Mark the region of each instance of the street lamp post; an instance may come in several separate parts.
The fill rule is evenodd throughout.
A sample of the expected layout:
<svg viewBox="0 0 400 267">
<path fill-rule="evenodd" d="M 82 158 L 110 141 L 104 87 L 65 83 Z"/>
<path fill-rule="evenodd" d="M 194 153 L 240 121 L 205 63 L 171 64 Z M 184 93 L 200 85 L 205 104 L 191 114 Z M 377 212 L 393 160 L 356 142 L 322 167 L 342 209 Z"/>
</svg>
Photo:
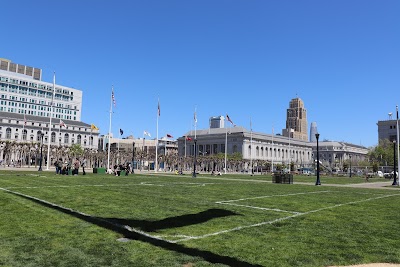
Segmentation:
<svg viewBox="0 0 400 267">
<path fill-rule="evenodd" d="M 132 157 L 132 174 L 134 174 L 134 167 L 135 153 L 135 142 L 133 142 L 133 146 Z"/>
<path fill-rule="evenodd" d="M 43 146 L 43 139 L 44 135 L 41 131 L 41 147 L 40 162 L 38 171 L 42 171 L 42 167 L 43 155 L 43 150 L 42 152 Z"/>
<path fill-rule="evenodd" d="M 351 179 L 352 175 L 352 170 L 351 163 L 352 163 L 351 159 L 351 155 L 349 155 L 349 159 L 350 165 L 349 163 L 350 167 L 350 172 L 349 176 Z"/>
<path fill-rule="evenodd" d="M 394 179 L 392 185 L 397 185 L 397 181 L 396 168 L 396 142 L 397 141 L 393 140 L 393 153 L 394 157 L 393 166 L 394 167 L 393 170 L 394 168 L 393 175 Z"/>
<path fill-rule="evenodd" d="M 194 139 L 194 164 L 192 177 L 195 178 L 196 178 L 196 169 L 197 153 L 197 139 Z"/>
<path fill-rule="evenodd" d="M 315 135 L 317 142 L 317 178 L 315 186 L 316 185 L 321 185 L 320 178 L 320 171 L 319 154 L 319 138 L 320 134 L 318 133 L 315 134 Z"/>
</svg>

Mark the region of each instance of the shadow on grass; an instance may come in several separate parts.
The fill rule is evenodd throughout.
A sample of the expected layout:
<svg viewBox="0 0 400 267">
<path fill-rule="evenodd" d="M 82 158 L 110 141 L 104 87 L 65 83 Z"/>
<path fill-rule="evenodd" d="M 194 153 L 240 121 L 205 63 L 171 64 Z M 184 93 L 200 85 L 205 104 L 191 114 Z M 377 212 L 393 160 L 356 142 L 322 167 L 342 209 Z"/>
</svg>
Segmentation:
<svg viewBox="0 0 400 267">
<path fill-rule="evenodd" d="M 118 224 L 122 225 L 126 225 L 137 228 L 138 227 L 142 230 L 148 232 L 152 232 L 163 229 L 182 227 L 192 225 L 203 223 L 215 218 L 225 217 L 229 216 L 240 215 L 238 214 L 227 210 L 221 209 L 211 209 L 194 214 L 189 214 L 180 216 L 172 217 L 157 221 L 136 220 L 132 219 L 127 219 L 109 218 L 105 220 Z"/>
<path fill-rule="evenodd" d="M 129 239 L 142 241 L 167 250 L 173 251 L 195 257 L 200 257 L 209 262 L 223 264 L 230 266 L 241 267 L 261 267 L 261 265 L 253 264 L 228 256 L 222 256 L 209 251 L 186 247 L 184 245 L 173 243 L 140 233 L 130 231 L 120 224 L 104 218 L 94 217 L 78 212 L 32 197 L 15 192 L 7 190 L 7 192 L 25 198 L 41 205 L 64 213 L 101 227 L 118 233 Z M 153 227 L 157 226 L 166 228 L 165 225 L 169 220 L 173 221 L 180 217 L 183 217 L 187 223 L 190 218 L 195 218 L 197 215 L 197 223 L 213 218 L 211 216 L 219 214 L 219 217 L 233 215 L 235 214 L 227 214 L 230 212 L 217 209 L 212 209 L 201 213 L 175 217 L 171 219 L 167 219 L 157 222 L 149 222 Z M 114 220 L 123 222 L 125 220 L 112 219 Z"/>
</svg>

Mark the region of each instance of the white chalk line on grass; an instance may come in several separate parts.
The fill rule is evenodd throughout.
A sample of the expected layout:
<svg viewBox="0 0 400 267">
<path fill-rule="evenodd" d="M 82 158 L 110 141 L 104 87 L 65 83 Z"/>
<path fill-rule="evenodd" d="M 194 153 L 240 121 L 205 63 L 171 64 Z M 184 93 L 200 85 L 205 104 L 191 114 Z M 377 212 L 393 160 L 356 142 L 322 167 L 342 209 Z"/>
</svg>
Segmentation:
<svg viewBox="0 0 400 267">
<path fill-rule="evenodd" d="M 24 194 L 0 187 L 0 191 L 1 190 L 30 199 L 52 206 L 56 208 L 62 209 L 74 213 L 100 221 L 113 225 L 121 229 L 124 229 L 137 234 L 150 238 L 170 243 L 177 243 L 160 237 L 151 235 L 145 232 L 131 227 L 127 225 L 123 225 L 112 222 L 98 217 L 94 217 L 88 214 L 59 205 L 47 201 L 39 198 Z"/>
<path fill-rule="evenodd" d="M 215 203 L 220 204 L 225 204 L 231 202 L 235 202 L 248 200 L 265 198 L 280 197 L 293 196 L 297 195 L 314 194 L 331 192 L 333 191 L 314 191 L 312 192 L 304 192 L 288 194 L 275 195 L 261 196 L 256 197 L 246 198 L 232 200 L 220 201 Z"/>
<path fill-rule="evenodd" d="M 270 211 L 282 212 L 287 213 L 299 214 L 302 212 L 289 211 L 273 208 L 266 208 L 254 206 L 246 205 L 237 204 L 229 203 L 220 202 L 216 204 L 218 204 L 229 205 L 243 207 L 254 209 L 256 209 Z"/>
<path fill-rule="evenodd" d="M 141 183 L 129 184 L 105 184 L 83 185 L 59 185 L 37 186 L 16 186 L 6 187 L 9 189 L 30 189 L 51 188 L 71 188 L 78 187 L 76 188 L 83 187 L 119 187 L 140 186 L 153 186 L 164 187 L 170 185 L 168 184 L 156 184 L 148 182 L 139 182 Z M 196 187 L 217 184 L 215 183 L 171 183 L 169 184 L 176 185 L 188 185 L 188 187 Z"/>
<path fill-rule="evenodd" d="M 173 241 L 175 243 L 187 241 L 192 240 L 201 239 L 222 234 L 245 229 L 261 226 L 265 225 L 272 224 L 297 217 L 314 213 L 319 212 L 325 210 L 332 209 L 348 205 L 356 204 L 369 201 L 386 198 L 396 196 L 400 196 L 400 194 L 393 194 L 389 195 L 385 195 L 372 198 L 344 203 L 326 207 L 319 209 L 306 212 L 300 213 L 285 217 L 280 218 L 270 221 L 263 222 L 255 224 L 242 226 L 237 227 L 220 231 L 199 236 L 193 236 Z"/>
</svg>

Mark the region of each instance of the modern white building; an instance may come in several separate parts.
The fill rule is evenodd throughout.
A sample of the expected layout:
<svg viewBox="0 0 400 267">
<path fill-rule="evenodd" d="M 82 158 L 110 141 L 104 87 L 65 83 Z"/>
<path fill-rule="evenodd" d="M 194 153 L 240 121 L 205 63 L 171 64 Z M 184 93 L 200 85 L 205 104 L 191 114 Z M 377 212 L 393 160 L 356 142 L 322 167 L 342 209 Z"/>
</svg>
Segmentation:
<svg viewBox="0 0 400 267">
<path fill-rule="evenodd" d="M 82 92 L 83 91 L 55 84 L 55 93 L 53 101 L 53 82 L 46 82 L 34 79 L 33 77 L 23 74 L 0 69 L 0 111 L 11 113 L 23 114 L 50 118 L 51 112 L 54 118 L 79 122 L 81 120 L 82 104 Z M 0 62 L 1 64 L 4 60 Z"/>
<path fill-rule="evenodd" d="M 0 59 L 0 141 L 12 141 L 25 143 L 40 142 L 43 133 L 43 143 L 47 144 L 50 137 L 50 145 L 57 146 L 70 146 L 74 144 L 79 144 L 84 148 L 97 149 L 99 130 L 90 124 L 81 122 L 82 102 L 82 91 L 80 90 L 56 84 L 54 91 L 53 82 L 47 82 L 41 81 L 42 74 L 41 69 L 26 66 L 14 63 L 8 60 Z"/>
</svg>

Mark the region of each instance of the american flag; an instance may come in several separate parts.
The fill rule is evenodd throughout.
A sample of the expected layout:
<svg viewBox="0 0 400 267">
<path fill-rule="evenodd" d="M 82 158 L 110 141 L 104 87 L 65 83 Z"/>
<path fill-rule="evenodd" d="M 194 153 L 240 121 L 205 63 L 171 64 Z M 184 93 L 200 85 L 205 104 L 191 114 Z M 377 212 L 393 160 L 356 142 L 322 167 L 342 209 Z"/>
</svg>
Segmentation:
<svg viewBox="0 0 400 267">
<path fill-rule="evenodd" d="M 233 122 L 228 115 L 227 113 L 226 117 L 229 122 L 234 126 L 236 126 Z"/>
<path fill-rule="evenodd" d="M 59 122 L 60 127 L 66 127 L 66 125 L 60 118 L 60 124 Z"/>
</svg>

